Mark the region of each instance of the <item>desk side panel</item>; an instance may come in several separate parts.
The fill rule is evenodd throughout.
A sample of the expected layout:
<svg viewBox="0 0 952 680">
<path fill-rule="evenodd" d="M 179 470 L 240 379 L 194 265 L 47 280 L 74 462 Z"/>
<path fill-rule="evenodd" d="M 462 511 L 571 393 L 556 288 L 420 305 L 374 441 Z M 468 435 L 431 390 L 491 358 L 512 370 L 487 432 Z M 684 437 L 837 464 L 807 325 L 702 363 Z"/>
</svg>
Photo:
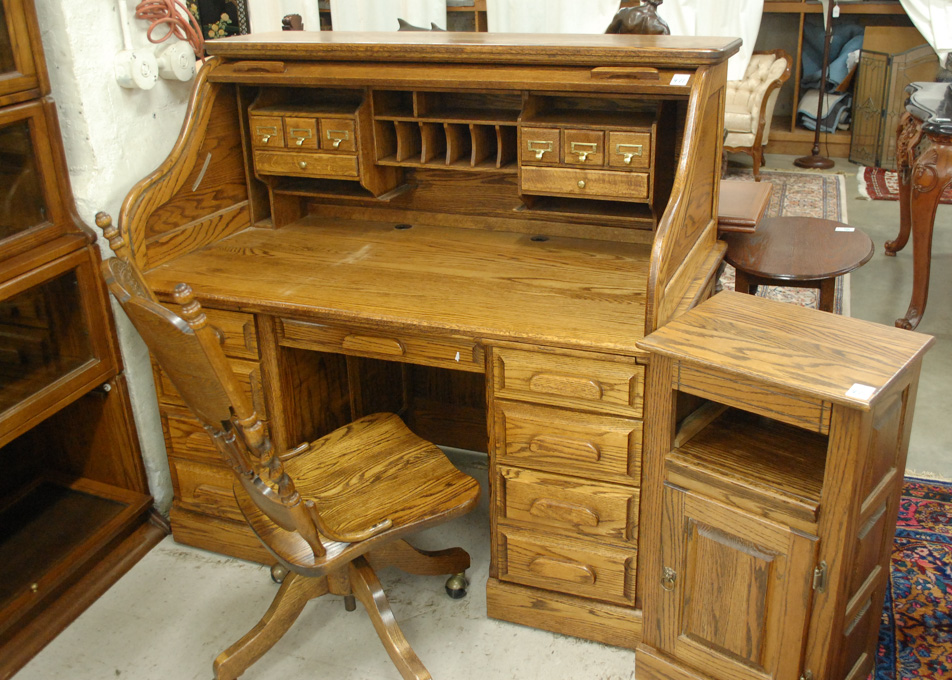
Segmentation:
<svg viewBox="0 0 952 680">
<path fill-rule="evenodd" d="M 688 108 L 687 121 L 681 153 L 669 202 L 659 224 L 652 253 L 647 293 L 646 334 L 670 320 L 683 306 L 685 296 L 693 296 L 692 304 L 697 302 L 710 287 L 698 281 L 711 279 L 719 261 L 716 242 L 717 200 L 722 143 L 716 131 L 723 128 L 726 64 L 711 68 L 700 68 L 692 77 L 694 81 Z"/>
<path fill-rule="evenodd" d="M 180 136 L 168 158 L 151 174 L 138 183 L 126 198 L 120 214 L 120 228 L 136 264 L 143 270 L 148 270 L 250 226 L 256 201 L 243 154 L 241 118 L 235 86 L 210 83 L 207 76 L 218 66 L 213 60 L 199 72 Z"/>
</svg>

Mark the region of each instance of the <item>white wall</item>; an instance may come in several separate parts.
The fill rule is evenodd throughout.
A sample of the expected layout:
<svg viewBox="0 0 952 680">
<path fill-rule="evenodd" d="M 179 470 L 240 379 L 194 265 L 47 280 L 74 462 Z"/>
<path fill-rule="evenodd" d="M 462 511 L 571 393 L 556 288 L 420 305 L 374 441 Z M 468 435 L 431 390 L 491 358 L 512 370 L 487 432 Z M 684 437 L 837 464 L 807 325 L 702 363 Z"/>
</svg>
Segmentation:
<svg viewBox="0 0 952 680">
<path fill-rule="evenodd" d="M 113 58 L 124 47 L 116 0 L 36 0 L 36 4 L 49 73 L 62 131 L 72 187 L 80 217 L 95 229 L 94 214 L 102 209 L 117 218 L 123 198 L 137 181 L 157 167 L 170 152 L 182 124 L 191 84 L 161 80 L 149 91 L 122 89 L 114 79 Z M 160 510 L 166 511 L 171 503 L 172 490 L 147 351 L 133 328 L 113 302 L 117 320 L 119 338 L 150 487 Z M 133 18 L 135 0 L 126 1 L 133 47 L 149 46 L 145 36 L 146 23 Z M 112 255 L 106 240 L 99 238 L 104 257 Z"/>
</svg>

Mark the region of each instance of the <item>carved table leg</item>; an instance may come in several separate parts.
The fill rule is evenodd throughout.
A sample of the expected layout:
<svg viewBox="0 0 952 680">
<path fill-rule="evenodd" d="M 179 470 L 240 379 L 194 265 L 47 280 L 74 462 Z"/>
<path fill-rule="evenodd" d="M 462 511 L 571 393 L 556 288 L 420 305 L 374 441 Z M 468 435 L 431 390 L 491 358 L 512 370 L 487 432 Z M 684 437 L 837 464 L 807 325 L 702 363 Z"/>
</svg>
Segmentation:
<svg viewBox="0 0 952 680">
<path fill-rule="evenodd" d="M 913 289 L 910 304 L 904 317 L 896 320 L 895 325 L 900 328 L 915 329 L 922 318 L 927 303 L 930 273 L 933 229 L 937 206 L 945 187 L 952 182 L 952 137 L 929 134 L 930 145 L 916 160 L 912 169 L 909 194 L 909 217 L 911 224 L 913 247 Z"/>
<path fill-rule="evenodd" d="M 893 256 L 906 245 L 910 232 L 910 184 L 911 172 L 914 161 L 914 150 L 922 139 L 921 123 L 908 112 L 904 112 L 901 116 L 897 131 L 897 170 L 899 185 L 900 230 L 896 239 L 885 243 L 885 255 Z"/>
</svg>

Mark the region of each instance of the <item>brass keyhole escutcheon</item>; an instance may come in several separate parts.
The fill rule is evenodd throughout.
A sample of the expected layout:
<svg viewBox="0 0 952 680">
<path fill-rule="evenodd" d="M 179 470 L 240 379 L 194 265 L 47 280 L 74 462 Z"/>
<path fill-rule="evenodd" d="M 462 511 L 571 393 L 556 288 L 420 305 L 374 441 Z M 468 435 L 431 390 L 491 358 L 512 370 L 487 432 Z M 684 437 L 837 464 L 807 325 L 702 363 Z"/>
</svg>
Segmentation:
<svg viewBox="0 0 952 680">
<path fill-rule="evenodd" d="M 675 587 L 675 583 L 677 575 L 675 571 L 669 567 L 664 567 L 662 574 L 661 583 L 664 590 L 669 591 L 673 591 Z"/>
</svg>

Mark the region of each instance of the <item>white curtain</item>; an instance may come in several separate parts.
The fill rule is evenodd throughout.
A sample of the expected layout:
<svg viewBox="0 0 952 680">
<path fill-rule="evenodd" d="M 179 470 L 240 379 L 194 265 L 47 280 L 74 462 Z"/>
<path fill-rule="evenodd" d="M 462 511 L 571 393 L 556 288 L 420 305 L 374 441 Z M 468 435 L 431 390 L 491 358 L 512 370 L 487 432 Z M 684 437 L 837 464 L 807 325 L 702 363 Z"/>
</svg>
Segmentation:
<svg viewBox="0 0 952 680">
<path fill-rule="evenodd" d="M 603 33 L 610 23 L 620 4 L 619 0 L 487 0 L 487 23 L 489 32 L 532 33 Z"/>
<path fill-rule="evenodd" d="M 901 0 L 901 4 L 912 22 L 937 53 L 941 64 L 945 65 L 945 61 L 952 48 L 952 0 Z"/>
<path fill-rule="evenodd" d="M 332 0 L 331 5 L 332 26 L 335 31 L 396 31 L 398 27 L 397 19 L 401 18 L 416 26 L 429 28 L 431 23 L 435 23 L 442 28 L 446 29 L 446 0 Z"/>
<path fill-rule="evenodd" d="M 740 37 L 743 42 L 739 52 L 729 60 L 727 80 L 742 80 L 758 35 L 763 9 L 763 0 L 666 0 L 658 9 L 659 15 L 668 23 L 672 35 L 697 36 Z M 932 0 L 939 3 L 943 0 Z"/>
</svg>

